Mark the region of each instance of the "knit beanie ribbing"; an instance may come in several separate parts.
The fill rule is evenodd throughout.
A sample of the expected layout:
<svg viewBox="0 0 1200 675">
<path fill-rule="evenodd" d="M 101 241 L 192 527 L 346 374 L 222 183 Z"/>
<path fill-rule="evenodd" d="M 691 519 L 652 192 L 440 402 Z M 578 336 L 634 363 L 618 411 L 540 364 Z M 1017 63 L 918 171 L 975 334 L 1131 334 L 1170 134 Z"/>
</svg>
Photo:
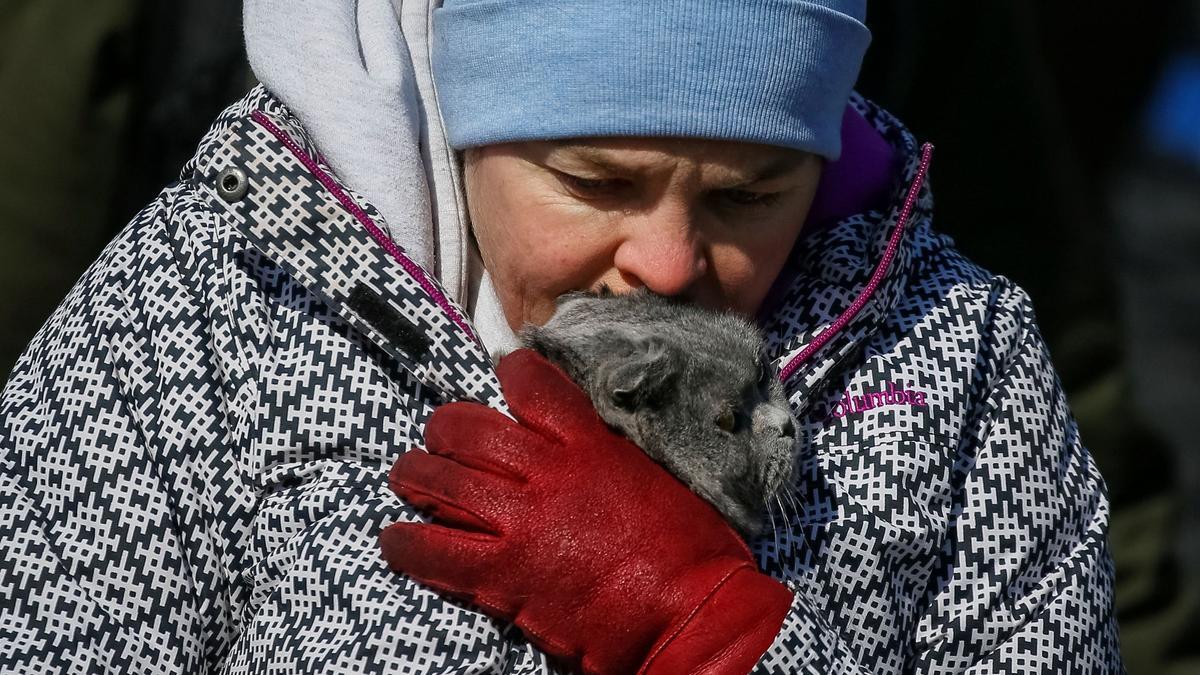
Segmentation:
<svg viewBox="0 0 1200 675">
<path fill-rule="evenodd" d="M 746 141 L 806 150 L 835 161 L 840 154 L 840 130 L 843 113 L 871 35 L 863 23 L 865 0 L 447 0 L 434 13 L 432 60 L 439 101 L 451 145 L 457 149 L 513 141 L 602 136 L 689 137 Z"/>
</svg>

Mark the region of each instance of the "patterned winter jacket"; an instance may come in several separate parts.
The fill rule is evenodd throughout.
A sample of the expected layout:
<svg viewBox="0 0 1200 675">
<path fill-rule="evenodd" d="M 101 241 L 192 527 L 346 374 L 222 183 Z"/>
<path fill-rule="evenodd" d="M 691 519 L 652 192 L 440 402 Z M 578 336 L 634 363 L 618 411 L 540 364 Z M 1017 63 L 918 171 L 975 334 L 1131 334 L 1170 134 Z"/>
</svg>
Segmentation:
<svg viewBox="0 0 1200 675">
<path fill-rule="evenodd" d="M 462 310 L 386 236 L 379 213 L 334 176 L 298 121 L 269 93 L 258 87 L 220 116 L 182 172 L 105 250 L 34 339 L 7 383 L 0 407 L 0 591 L 0 671 L 7 673 L 547 673 L 555 668 L 515 630 L 387 570 L 377 549 L 380 528 L 418 515 L 386 488 L 385 473 L 399 453 L 421 445 L 424 423 L 437 404 L 459 398 L 503 407 L 493 368 Z M 767 321 L 768 345 L 803 427 L 799 477 L 790 496 L 798 514 L 753 545 L 761 567 L 795 591 L 790 613 L 756 673 L 1120 672 L 1104 484 L 1081 442 L 1025 294 L 1010 281 L 979 269 L 930 228 L 929 154 L 891 116 L 858 97 L 853 103 L 905 160 L 889 206 L 841 220 L 806 236 L 788 289 Z"/>
</svg>

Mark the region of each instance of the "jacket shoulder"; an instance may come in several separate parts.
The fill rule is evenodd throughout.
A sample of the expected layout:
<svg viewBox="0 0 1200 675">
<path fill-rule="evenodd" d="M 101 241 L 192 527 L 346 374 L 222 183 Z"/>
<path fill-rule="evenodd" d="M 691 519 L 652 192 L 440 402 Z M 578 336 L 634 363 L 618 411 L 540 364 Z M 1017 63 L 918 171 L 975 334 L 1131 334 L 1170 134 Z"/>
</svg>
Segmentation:
<svg viewBox="0 0 1200 675">
<path fill-rule="evenodd" d="M 1029 339 L 1031 332 L 1039 334 L 1033 300 L 1026 290 L 1009 277 L 989 270 L 971 259 L 953 244 L 949 237 L 944 238 L 948 242 L 920 264 L 910 283 L 909 294 L 915 297 L 934 299 L 931 318 L 936 326 L 940 321 L 947 328 L 954 327 L 958 335 L 975 337 L 981 348 L 979 366 L 989 358 L 1000 358 L 1013 352 L 1023 340 Z M 893 323 L 905 324 L 904 310 L 893 315 Z M 937 346 L 943 344 L 935 341 L 931 345 Z"/>
<path fill-rule="evenodd" d="M 260 84 L 253 87 L 247 93 L 221 111 L 201 138 L 193 155 L 180 170 L 179 181 L 187 181 L 196 176 L 198 167 L 204 158 L 211 156 L 220 147 L 236 125 L 250 118 L 257 110 L 277 118 L 294 119 L 292 113 L 272 94 Z M 306 134 L 302 134 L 296 139 L 315 156 L 316 152 L 309 142 Z"/>
</svg>

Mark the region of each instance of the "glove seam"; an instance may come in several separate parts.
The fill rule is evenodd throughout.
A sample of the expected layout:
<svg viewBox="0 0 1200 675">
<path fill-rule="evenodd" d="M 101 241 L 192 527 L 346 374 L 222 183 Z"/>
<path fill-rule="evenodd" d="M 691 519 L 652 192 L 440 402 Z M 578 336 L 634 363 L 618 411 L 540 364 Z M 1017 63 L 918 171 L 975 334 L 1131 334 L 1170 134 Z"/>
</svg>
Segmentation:
<svg viewBox="0 0 1200 675">
<path fill-rule="evenodd" d="M 734 568 L 725 575 L 719 581 L 688 614 L 676 627 L 667 638 L 663 640 L 656 646 L 638 671 L 638 675 L 643 675 L 648 672 L 652 664 L 673 641 L 683 632 L 705 605 L 733 576 L 744 569 L 748 568 L 755 572 L 758 572 L 748 563 L 744 562 Z"/>
<path fill-rule="evenodd" d="M 402 479 L 392 484 L 401 487 L 407 491 L 422 495 L 437 503 L 439 512 L 443 506 L 452 508 L 470 515 L 486 528 L 486 532 L 473 532 L 457 524 L 452 526 L 446 523 L 445 519 L 441 519 L 437 513 L 431 513 L 429 508 L 419 508 L 411 504 L 410 500 L 399 494 L 393 486 L 392 490 L 408 504 L 419 511 L 427 514 L 435 524 L 470 535 L 480 535 L 477 541 L 492 540 L 503 535 L 503 530 L 492 519 L 484 517 L 474 510 L 452 501 L 444 495 L 436 494 L 408 483 Z"/>
<path fill-rule="evenodd" d="M 554 654 L 556 658 L 566 661 L 576 661 L 582 666 L 586 658 L 586 650 L 576 649 L 571 649 L 570 645 L 555 639 L 546 637 L 538 631 L 520 624 L 520 610 L 514 616 L 514 624 L 522 628 L 527 637 L 539 644 L 548 646 L 552 649 L 542 649 L 548 653 Z"/>
</svg>

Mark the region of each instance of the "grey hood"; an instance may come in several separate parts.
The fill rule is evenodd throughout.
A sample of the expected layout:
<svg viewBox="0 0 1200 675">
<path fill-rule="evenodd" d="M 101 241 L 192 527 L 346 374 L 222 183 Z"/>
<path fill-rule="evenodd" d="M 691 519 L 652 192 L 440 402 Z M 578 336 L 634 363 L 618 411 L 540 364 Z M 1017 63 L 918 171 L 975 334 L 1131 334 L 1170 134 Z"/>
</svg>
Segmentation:
<svg viewBox="0 0 1200 675">
<path fill-rule="evenodd" d="M 415 261 L 439 279 L 448 294 L 470 312 L 485 344 L 492 350 L 511 348 L 515 344 L 471 240 L 458 156 L 447 144 L 431 70 L 430 39 L 433 12 L 441 0 L 245 0 L 244 19 L 247 54 L 253 73 L 267 89 L 280 98 L 309 130 L 329 167 L 345 182 L 375 205 L 385 220 L 389 236 Z"/>
</svg>

